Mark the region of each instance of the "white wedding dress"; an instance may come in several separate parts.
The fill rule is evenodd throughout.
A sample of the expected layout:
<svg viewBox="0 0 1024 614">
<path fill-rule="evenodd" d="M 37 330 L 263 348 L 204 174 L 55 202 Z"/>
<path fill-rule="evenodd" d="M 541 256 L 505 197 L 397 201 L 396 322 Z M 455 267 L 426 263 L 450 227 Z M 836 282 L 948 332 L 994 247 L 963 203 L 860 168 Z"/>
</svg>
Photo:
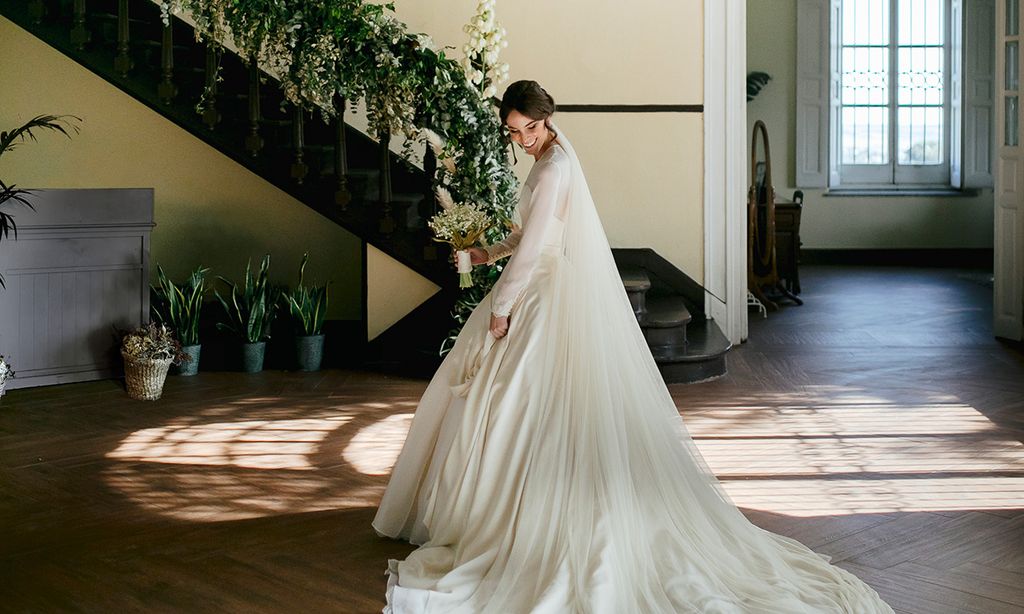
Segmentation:
<svg viewBox="0 0 1024 614">
<path fill-rule="evenodd" d="M 385 613 L 615 614 L 687 612 L 760 614 L 814 612 L 879 613 L 892 611 L 869 586 L 797 542 L 755 527 L 729 502 L 693 444 L 653 360 L 623 288 L 574 150 L 561 131 L 556 142 L 534 165 L 517 206 L 524 226 L 487 250 L 493 259 L 512 254 L 497 284 L 474 311 L 422 397 L 372 527 L 379 533 L 421 545 L 405 561 L 389 561 Z M 510 314 L 509 334 L 496 342 L 489 332 L 489 313 Z"/>
</svg>

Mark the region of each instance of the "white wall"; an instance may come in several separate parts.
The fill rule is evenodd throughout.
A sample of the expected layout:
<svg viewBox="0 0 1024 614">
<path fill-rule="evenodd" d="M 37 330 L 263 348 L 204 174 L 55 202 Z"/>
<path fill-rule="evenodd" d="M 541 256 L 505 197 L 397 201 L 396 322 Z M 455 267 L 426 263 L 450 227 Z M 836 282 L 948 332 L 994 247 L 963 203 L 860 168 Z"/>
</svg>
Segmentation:
<svg viewBox="0 0 1024 614">
<path fill-rule="evenodd" d="M 639 0 L 628 3 L 612 0 L 522 0 L 498 3 L 497 16 L 508 32 L 509 47 L 502 52 L 502 60 L 510 63 L 511 81 L 534 78 L 561 104 L 701 104 L 703 100 L 703 12 L 701 0 Z M 612 247 L 651 247 L 695 279 L 703 282 L 703 119 L 700 113 L 563 113 L 554 119 L 575 143 Z M 447 0 L 443 3 L 418 0 L 396 1 L 397 16 L 408 24 L 410 30 L 428 33 L 437 44 L 456 47 L 450 54 L 460 58 L 467 35 L 461 30 L 475 12 L 476 0 Z M 521 155 L 516 174 L 524 179 L 533 159 Z"/>
<path fill-rule="evenodd" d="M 802 214 L 801 237 L 805 248 L 991 248 L 993 244 L 993 199 L 991 189 L 975 196 L 931 197 L 823 197 L 823 190 L 805 190 L 805 202 Z M 773 180 L 778 196 L 789 198 L 799 186 L 795 185 L 796 19 L 796 0 L 747 0 L 748 47 L 747 52 L 748 71 L 763 71 L 772 76 L 772 80 L 748 106 L 748 133 L 758 118 L 766 122 L 772 149 Z"/>
</svg>

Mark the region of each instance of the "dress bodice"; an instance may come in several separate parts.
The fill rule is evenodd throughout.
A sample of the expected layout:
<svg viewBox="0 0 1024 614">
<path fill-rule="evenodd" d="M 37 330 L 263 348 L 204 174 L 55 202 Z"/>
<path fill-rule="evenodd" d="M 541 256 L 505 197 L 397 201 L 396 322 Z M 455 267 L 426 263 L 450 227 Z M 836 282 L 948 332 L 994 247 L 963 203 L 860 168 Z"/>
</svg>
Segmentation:
<svg viewBox="0 0 1024 614">
<path fill-rule="evenodd" d="M 508 315 L 529 281 L 530 276 L 541 255 L 561 252 L 564 240 L 565 221 L 569 199 L 569 188 L 572 169 L 568 155 L 556 141 L 535 164 L 524 184 L 516 210 L 522 222 L 521 227 L 515 230 L 503 241 L 487 248 L 490 260 L 512 254 L 492 292 L 492 312 L 499 315 Z"/>
</svg>

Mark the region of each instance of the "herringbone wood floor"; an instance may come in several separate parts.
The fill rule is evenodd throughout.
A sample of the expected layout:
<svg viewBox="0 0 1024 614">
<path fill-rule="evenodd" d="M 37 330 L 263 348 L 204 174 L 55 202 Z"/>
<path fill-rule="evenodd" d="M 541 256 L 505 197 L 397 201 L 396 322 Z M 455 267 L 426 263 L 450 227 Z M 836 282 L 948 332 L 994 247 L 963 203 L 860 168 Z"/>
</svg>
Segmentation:
<svg viewBox="0 0 1024 614">
<path fill-rule="evenodd" d="M 99 611 L 373 612 L 382 606 L 385 560 L 409 552 L 410 546 L 376 537 L 368 524 L 425 382 L 354 372 L 329 371 L 321 373 L 203 373 L 195 378 L 169 378 L 163 399 L 154 403 L 131 402 L 116 381 L 13 391 L 0 404 L 0 610 L 16 612 Z M 751 340 L 731 353 L 727 378 L 671 390 L 706 459 L 735 501 L 757 524 L 801 540 L 871 583 L 900 613 L 1019 612 L 1024 610 L 1024 363 L 1020 348 L 995 341 L 990 333 L 990 289 L 977 271 L 807 267 L 803 272 L 805 307 L 788 307 L 762 321 L 752 314 Z"/>
</svg>

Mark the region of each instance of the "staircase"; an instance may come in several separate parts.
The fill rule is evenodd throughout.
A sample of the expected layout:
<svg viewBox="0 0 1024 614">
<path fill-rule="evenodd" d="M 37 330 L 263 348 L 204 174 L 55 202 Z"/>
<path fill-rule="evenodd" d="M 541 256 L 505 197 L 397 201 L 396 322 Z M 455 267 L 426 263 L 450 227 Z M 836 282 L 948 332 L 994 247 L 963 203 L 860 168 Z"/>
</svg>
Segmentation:
<svg viewBox="0 0 1024 614">
<path fill-rule="evenodd" d="M 650 249 L 614 249 L 613 253 L 629 299 L 654 358 L 666 382 L 671 383 L 691 383 L 722 376 L 727 372 L 726 355 L 732 345 L 714 321 L 707 318 L 704 312 L 704 289 L 698 284 Z"/>
<path fill-rule="evenodd" d="M 440 286 L 442 290 L 399 323 L 397 332 L 383 336 L 358 352 L 376 362 L 400 361 L 399 355 L 387 356 L 396 350 L 436 366 L 438 346 L 453 324 L 448 314 L 458 292 L 457 279 L 447 261 L 447 252 L 432 242 L 424 221 L 436 212 L 429 178 L 436 162 L 428 150 L 423 171 L 390 151 L 386 137 L 377 142 L 344 122 L 345 100 L 336 100 L 339 117 L 325 122 L 320 113 L 303 110 L 287 103 L 275 81 L 231 52 L 197 42 L 192 26 L 174 17 L 168 27 L 162 23 L 159 7 L 149 0 L 4 0 L 0 5 L 1 14 L 73 60 L 328 219 Z"/>
<path fill-rule="evenodd" d="M 453 324 L 449 316 L 459 291 L 445 250 L 437 248 L 424 221 L 436 212 L 430 178 L 437 163 L 428 149 L 422 170 L 390 151 L 388 135 L 377 142 L 344 122 L 345 100 L 336 100 L 337 117 L 325 122 L 320 112 L 312 113 L 287 103 L 273 79 L 233 53 L 196 41 L 193 27 L 176 17 L 165 27 L 158 6 L 150 0 L 2 0 L 0 14 L 315 211 L 441 287 L 437 293 L 364 348 L 354 348 L 367 366 L 419 376 L 430 375 L 441 361 L 437 350 Z M 625 284 L 650 347 L 667 382 L 697 381 L 724 374 L 728 342 L 714 323 L 703 317 L 703 289 L 648 250 L 616 250 Z"/>
</svg>

